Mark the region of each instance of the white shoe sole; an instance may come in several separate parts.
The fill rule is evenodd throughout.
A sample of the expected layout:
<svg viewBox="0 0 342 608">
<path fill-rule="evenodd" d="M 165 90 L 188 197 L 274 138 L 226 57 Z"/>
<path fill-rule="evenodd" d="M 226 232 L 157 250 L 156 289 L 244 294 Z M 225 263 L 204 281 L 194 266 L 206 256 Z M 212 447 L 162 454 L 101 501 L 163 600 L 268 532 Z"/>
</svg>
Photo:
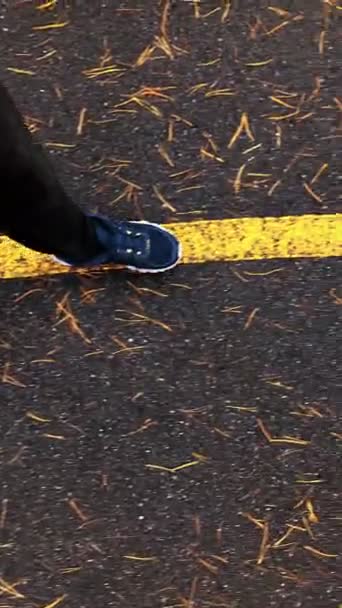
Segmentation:
<svg viewBox="0 0 342 608">
<path fill-rule="evenodd" d="M 126 269 L 139 274 L 157 274 L 170 271 L 177 266 L 180 262 L 182 258 L 182 247 L 180 242 L 178 248 L 178 260 L 169 266 L 162 269 L 142 269 L 132 266 L 122 266 L 123 269 Z M 131 223 L 138 224 L 148 224 L 160 229 L 166 233 L 171 234 L 168 230 L 158 224 L 150 222 L 143 220 L 138 221 L 132 220 Z M 55 261 L 64 266 L 72 267 L 74 266 L 54 256 L 52 256 Z M 108 264 L 102 264 L 107 265 Z M 74 267 L 77 268 L 77 266 Z"/>
</svg>

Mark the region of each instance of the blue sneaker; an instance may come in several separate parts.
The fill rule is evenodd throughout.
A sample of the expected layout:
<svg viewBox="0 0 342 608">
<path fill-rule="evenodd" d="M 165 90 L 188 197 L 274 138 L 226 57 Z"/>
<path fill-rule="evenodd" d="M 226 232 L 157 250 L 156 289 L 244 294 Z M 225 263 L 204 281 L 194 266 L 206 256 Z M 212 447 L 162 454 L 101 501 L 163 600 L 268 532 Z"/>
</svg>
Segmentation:
<svg viewBox="0 0 342 608">
<path fill-rule="evenodd" d="M 144 273 L 155 273 L 168 271 L 179 263 L 181 256 L 181 245 L 174 235 L 164 228 L 156 224 L 143 221 L 113 221 L 99 215 L 88 215 L 94 220 L 96 235 L 104 251 L 94 258 L 82 264 L 82 266 L 97 266 L 109 264 L 117 264 L 135 272 Z M 68 263 L 66 259 L 63 263 Z"/>
</svg>

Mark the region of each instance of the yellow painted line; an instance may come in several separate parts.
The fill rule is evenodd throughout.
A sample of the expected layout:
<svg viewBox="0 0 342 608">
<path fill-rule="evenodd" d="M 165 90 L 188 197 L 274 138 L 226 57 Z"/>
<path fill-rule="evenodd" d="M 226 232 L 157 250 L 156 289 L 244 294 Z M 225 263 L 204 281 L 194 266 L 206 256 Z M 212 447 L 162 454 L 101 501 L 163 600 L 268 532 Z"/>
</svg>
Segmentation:
<svg viewBox="0 0 342 608">
<path fill-rule="evenodd" d="M 342 257 L 342 214 L 330 214 L 328 215 L 311 215 L 257 218 L 211 220 L 169 224 L 165 226 L 179 238 L 183 246 L 183 264 L 194 263 L 217 262 L 270 259 Z M 0 237 L 0 278 L 5 279 L 28 277 L 75 272 L 67 267 L 54 263 L 50 256 L 37 253 L 26 248 L 5 237 Z"/>
</svg>

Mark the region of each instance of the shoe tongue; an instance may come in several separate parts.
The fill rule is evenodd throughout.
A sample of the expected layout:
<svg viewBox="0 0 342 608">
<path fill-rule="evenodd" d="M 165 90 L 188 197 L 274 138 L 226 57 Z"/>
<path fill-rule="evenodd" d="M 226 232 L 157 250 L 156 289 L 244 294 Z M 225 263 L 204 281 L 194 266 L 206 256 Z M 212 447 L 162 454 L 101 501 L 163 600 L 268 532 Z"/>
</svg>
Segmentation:
<svg viewBox="0 0 342 608">
<path fill-rule="evenodd" d="M 123 263 L 127 263 L 140 251 L 139 258 L 144 259 L 150 255 L 151 247 L 151 243 L 148 235 L 141 233 L 137 227 L 132 224 L 132 226 L 126 225 L 129 223 L 117 221 L 110 224 L 101 219 L 97 224 L 97 235 L 105 250 L 112 253 L 112 257 L 116 257 Z"/>
<path fill-rule="evenodd" d="M 140 251 L 140 257 L 144 258 L 150 254 L 151 245 L 150 240 L 147 236 L 141 233 L 133 226 L 127 229 L 127 226 L 120 226 L 116 238 L 116 244 L 118 253 L 124 256 L 127 256 L 128 252 L 135 254 Z M 127 233 L 132 231 L 132 234 Z"/>
<path fill-rule="evenodd" d="M 135 242 L 134 235 L 127 234 L 126 230 L 122 227 L 119 227 L 116 235 L 115 236 L 115 240 L 118 250 L 134 249 L 137 243 Z"/>
</svg>

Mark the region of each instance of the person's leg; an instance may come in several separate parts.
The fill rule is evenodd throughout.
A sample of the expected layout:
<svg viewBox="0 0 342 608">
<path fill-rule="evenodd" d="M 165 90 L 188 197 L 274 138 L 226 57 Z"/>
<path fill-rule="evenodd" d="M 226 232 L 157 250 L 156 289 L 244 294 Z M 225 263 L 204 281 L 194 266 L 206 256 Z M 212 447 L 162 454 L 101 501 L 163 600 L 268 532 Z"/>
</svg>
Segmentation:
<svg viewBox="0 0 342 608">
<path fill-rule="evenodd" d="M 114 263 L 139 272 L 161 272 L 171 269 L 179 262 L 181 255 L 181 246 L 173 235 L 163 228 L 155 224 L 130 221 L 114 221 L 95 215 L 84 213 L 65 193 L 55 174 L 52 166 L 40 146 L 34 142 L 22 118 L 6 88 L 0 82 L 0 232 L 32 249 L 45 253 L 53 254 L 60 261 L 72 265 L 84 265 L 89 266 Z"/>
<path fill-rule="evenodd" d="M 81 263 L 101 253 L 103 249 L 96 236 L 93 222 L 66 194 L 58 180 L 48 158 L 40 146 L 34 142 L 24 123 L 20 114 L 5 87 L 0 84 L 0 231 L 8 236 L 30 248 L 45 253 L 50 253 L 62 258 L 73 259 L 77 263 Z"/>
</svg>

